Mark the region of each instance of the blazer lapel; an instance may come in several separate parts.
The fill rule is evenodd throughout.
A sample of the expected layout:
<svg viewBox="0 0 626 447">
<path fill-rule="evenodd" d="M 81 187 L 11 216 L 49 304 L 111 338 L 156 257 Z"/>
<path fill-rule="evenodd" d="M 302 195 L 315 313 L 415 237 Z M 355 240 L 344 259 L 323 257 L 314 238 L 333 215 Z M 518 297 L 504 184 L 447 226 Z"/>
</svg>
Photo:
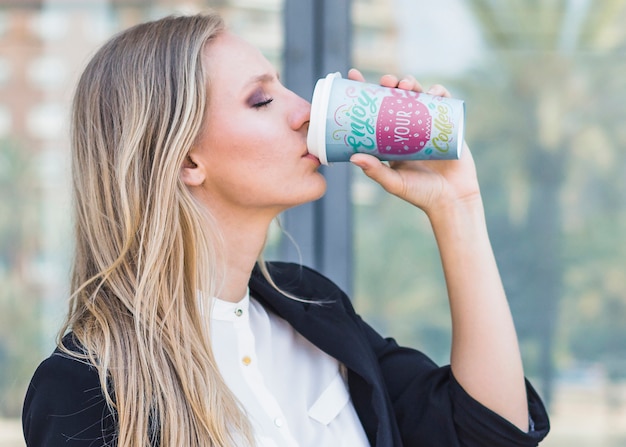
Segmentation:
<svg viewBox="0 0 626 447">
<path fill-rule="evenodd" d="M 337 308 L 338 303 L 330 299 L 320 304 L 300 302 L 282 295 L 263 279 L 253 276 L 250 283 L 251 295 L 267 308 L 290 323 L 294 329 L 315 345 L 361 376 L 370 384 L 379 380 L 370 364 L 376 361 L 371 351 L 360 336 L 356 323 L 343 312 Z M 320 300 L 312 296 L 308 296 L 303 299 Z M 334 300 L 339 300 L 338 295 Z"/>
<path fill-rule="evenodd" d="M 313 303 L 301 302 L 284 296 L 265 279 L 258 268 L 254 270 L 249 283 L 251 295 L 265 307 L 290 323 L 294 329 L 323 351 L 335 358 L 348 368 L 350 393 L 355 407 L 372 446 L 391 446 L 400 445 L 397 428 L 393 422 L 393 409 L 385 390 L 384 381 L 378 365 L 377 359 L 359 327 L 358 318 L 345 309 L 346 298 L 336 285 L 320 275 L 307 269 L 308 274 L 302 270 L 306 267 L 283 263 L 267 264 L 271 269 L 272 278 L 280 288 L 306 300 L 316 301 Z"/>
</svg>

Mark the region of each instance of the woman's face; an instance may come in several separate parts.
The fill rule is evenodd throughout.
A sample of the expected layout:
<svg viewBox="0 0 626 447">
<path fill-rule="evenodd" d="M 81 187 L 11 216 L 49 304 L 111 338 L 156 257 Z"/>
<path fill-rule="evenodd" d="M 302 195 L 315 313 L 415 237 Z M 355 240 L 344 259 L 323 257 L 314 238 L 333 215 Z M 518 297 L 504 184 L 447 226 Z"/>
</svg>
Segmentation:
<svg viewBox="0 0 626 447">
<path fill-rule="evenodd" d="M 238 210 L 249 212 L 266 211 L 274 215 L 290 207 L 319 198 L 324 194 L 326 186 L 324 177 L 318 171 L 319 159 L 307 153 L 306 138 L 310 113 L 310 104 L 282 85 L 274 68 L 258 49 L 225 31 L 205 48 L 205 65 L 209 74 L 209 99 L 204 125 L 196 145 L 190 153 L 193 169 L 201 169 L 202 182 L 192 187 L 192 191 L 212 209 L 218 206 L 232 214 Z"/>
</svg>

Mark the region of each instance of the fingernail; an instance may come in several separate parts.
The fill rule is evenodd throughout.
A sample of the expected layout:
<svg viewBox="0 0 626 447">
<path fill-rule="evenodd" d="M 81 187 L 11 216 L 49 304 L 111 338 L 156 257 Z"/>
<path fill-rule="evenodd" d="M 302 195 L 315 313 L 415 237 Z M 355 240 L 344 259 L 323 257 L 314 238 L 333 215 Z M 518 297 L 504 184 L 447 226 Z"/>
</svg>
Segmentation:
<svg viewBox="0 0 626 447">
<path fill-rule="evenodd" d="M 364 167 L 363 166 L 363 162 L 357 158 L 355 161 L 354 156 L 354 154 L 350 159 L 349 161 L 354 165 L 360 168 Z"/>
</svg>

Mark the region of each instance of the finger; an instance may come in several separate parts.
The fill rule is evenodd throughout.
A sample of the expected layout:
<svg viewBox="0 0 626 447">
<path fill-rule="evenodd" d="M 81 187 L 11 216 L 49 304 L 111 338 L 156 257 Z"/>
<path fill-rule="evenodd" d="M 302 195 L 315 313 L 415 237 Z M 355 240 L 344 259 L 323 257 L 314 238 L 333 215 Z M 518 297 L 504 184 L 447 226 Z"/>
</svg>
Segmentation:
<svg viewBox="0 0 626 447">
<path fill-rule="evenodd" d="M 393 194 L 397 194 L 400 193 L 402 183 L 398 173 L 372 155 L 359 153 L 351 156 L 350 162 L 362 169 L 365 174 L 373 180 L 380 184 L 385 190 Z"/>
<path fill-rule="evenodd" d="M 450 93 L 444 86 L 439 84 L 435 84 L 429 88 L 427 93 L 431 95 L 436 96 L 451 97 Z"/>
<path fill-rule="evenodd" d="M 364 82 L 365 80 L 364 76 L 362 74 L 359 70 L 355 68 L 351 68 L 348 72 L 348 79 Z"/>
<path fill-rule="evenodd" d="M 390 87 L 395 88 L 398 86 L 399 80 L 396 76 L 389 74 L 385 74 L 387 75 L 383 75 L 380 79 L 380 85 L 387 87 Z"/>
<path fill-rule="evenodd" d="M 423 92 L 423 88 L 421 84 L 411 75 L 407 75 L 400 80 L 398 84 L 398 88 L 419 92 Z"/>
</svg>

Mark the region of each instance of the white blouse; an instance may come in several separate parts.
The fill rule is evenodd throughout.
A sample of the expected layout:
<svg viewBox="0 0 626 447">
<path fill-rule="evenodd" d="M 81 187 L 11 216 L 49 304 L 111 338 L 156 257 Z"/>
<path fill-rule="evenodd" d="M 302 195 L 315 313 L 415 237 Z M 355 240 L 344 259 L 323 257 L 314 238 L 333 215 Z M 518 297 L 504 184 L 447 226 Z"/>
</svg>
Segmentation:
<svg viewBox="0 0 626 447">
<path fill-rule="evenodd" d="M 241 403 L 251 421 L 258 447 L 325 447 L 357 447 L 370 445 L 350 399 L 347 384 L 340 371 L 339 362 L 316 347 L 298 333 L 285 321 L 264 309 L 256 300 L 250 299 L 249 292 L 239 303 L 233 303 L 216 299 L 212 300 L 211 319 L 211 332 L 212 346 L 217 363 L 226 383 Z"/>
</svg>

